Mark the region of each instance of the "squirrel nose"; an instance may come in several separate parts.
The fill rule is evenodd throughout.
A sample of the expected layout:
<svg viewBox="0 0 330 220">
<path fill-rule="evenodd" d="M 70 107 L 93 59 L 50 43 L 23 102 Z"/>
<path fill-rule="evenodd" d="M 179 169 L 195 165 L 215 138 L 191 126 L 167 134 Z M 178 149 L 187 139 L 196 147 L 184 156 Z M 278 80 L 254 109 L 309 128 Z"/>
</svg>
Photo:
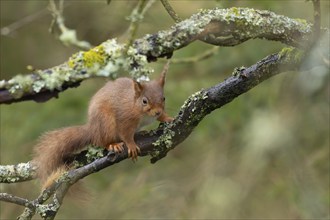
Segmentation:
<svg viewBox="0 0 330 220">
<path fill-rule="evenodd" d="M 156 117 L 160 116 L 161 112 L 162 111 L 156 111 L 155 114 Z"/>
</svg>

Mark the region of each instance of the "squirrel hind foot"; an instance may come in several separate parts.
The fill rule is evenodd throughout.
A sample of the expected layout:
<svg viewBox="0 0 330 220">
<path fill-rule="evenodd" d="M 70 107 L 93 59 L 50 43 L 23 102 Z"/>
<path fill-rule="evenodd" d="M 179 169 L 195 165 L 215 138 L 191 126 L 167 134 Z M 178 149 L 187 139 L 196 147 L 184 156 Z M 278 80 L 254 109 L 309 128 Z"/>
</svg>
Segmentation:
<svg viewBox="0 0 330 220">
<path fill-rule="evenodd" d="M 133 162 L 137 162 L 138 160 L 138 156 L 141 152 L 140 148 L 136 145 L 133 149 L 133 147 L 128 147 L 128 157 L 131 157 Z"/>
</svg>

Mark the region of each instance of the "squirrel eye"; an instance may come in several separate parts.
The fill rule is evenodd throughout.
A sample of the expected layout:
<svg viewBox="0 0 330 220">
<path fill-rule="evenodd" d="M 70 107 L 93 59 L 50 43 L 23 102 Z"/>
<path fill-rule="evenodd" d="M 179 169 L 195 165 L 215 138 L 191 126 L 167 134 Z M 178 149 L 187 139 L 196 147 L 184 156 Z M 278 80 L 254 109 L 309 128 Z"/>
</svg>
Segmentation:
<svg viewBox="0 0 330 220">
<path fill-rule="evenodd" d="M 146 97 L 143 97 L 142 100 L 143 105 L 147 105 L 148 103 L 148 101 Z"/>
<path fill-rule="evenodd" d="M 163 101 L 165 101 L 165 97 L 163 97 Z"/>
</svg>

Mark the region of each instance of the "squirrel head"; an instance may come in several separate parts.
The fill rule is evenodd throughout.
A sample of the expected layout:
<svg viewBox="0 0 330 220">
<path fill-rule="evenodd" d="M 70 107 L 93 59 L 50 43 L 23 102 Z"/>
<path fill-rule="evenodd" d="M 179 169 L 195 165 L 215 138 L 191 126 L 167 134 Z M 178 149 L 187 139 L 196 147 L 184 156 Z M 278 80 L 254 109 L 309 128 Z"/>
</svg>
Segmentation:
<svg viewBox="0 0 330 220">
<path fill-rule="evenodd" d="M 165 98 L 163 90 L 165 83 L 165 79 L 169 64 L 169 62 L 168 61 L 164 68 L 159 79 L 154 80 L 146 82 L 140 82 L 134 81 L 134 83 L 135 95 L 137 104 L 141 106 L 141 108 L 142 112 L 149 116 L 157 118 L 163 113 L 165 105 Z"/>
</svg>

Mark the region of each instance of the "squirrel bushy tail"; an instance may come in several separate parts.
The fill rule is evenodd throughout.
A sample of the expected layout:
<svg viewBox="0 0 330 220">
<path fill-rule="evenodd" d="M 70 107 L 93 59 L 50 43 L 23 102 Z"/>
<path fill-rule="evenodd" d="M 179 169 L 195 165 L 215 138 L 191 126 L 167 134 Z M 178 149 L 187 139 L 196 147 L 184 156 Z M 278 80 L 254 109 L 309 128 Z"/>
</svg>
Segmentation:
<svg viewBox="0 0 330 220">
<path fill-rule="evenodd" d="M 90 140 L 89 133 L 85 125 L 69 127 L 47 132 L 40 137 L 34 149 L 35 155 L 33 161 L 37 166 L 37 174 L 41 181 L 43 185 L 46 183 L 48 178 L 59 172 L 59 170 L 65 170 L 65 162 L 71 155 L 77 151 L 81 150 L 89 144 Z"/>
</svg>

